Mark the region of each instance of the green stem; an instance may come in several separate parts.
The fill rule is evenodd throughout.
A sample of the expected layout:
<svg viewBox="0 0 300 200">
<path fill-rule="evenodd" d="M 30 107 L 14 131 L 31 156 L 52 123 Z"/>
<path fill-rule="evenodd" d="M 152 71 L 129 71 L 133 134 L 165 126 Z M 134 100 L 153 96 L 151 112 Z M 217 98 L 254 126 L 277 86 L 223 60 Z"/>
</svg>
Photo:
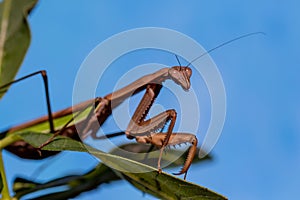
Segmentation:
<svg viewBox="0 0 300 200">
<path fill-rule="evenodd" d="M 3 148 L 4 148 L 9 145 L 21 139 L 16 135 L 13 134 L 6 136 L 4 139 L 0 140 L 0 171 L 2 182 L 3 187 L 2 190 L 1 195 L 2 193 L 2 200 L 11 200 L 11 199 L 7 182 L 4 165 L 2 156 L 2 152 Z"/>
<path fill-rule="evenodd" d="M 5 171 L 4 165 L 2 157 L 2 150 L 0 150 L 0 170 L 2 182 L 3 187 L 2 190 L 2 200 L 9 200 L 11 199 L 8 187 Z"/>
<path fill-rule="evenodd" d="M 9 134 L 11 135 L 8 135 L 4 138 L 1 140 L 0 141 L 0 151 L 7 146 L 21 139 L 20 138 L 19 136 L 14 134 Z"/>
</svg>

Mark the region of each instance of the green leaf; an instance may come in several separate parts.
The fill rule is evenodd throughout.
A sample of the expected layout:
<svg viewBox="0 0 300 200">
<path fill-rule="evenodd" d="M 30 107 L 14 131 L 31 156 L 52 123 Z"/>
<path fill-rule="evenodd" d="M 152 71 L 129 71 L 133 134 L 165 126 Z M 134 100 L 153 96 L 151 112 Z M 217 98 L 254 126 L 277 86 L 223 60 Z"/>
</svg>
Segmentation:
<svg viewBox="0 0 300 200">
<path fill-rule="evenodd" d="M 104 183 L 108 183 L 114 181 L 121 180 L 119 176 L 118 176 L 109 168 L 102 164 L 98 164 L 94 169 L 83 175 L 71 175 L 52 180 L 44 183 L 40 183 L 21 178 L 17 178 L 14 182 L 13 189 L 16 195 L 14 196 L 18 199 L 28 194 L 31 194 L 38 191 L 45 190 L 56 187 L 65 186 L 66 190 L 64 191 L 56 191 L 52 193 L 48 194 L 41 195 L 33 199 L 51 200 L 54 199 L 59 200 L 63 200 L 73 198 L 82 193 L 94 189 Z"/>
<path fill-rule="evenodd" d="M 29 26 L 27 20 L 27 16 L 37 2 L 37 0 L 3 0 L 0 4 L 0 86 L 12 81 L 14 78 L 22 62 L 30 43 L 30 31 Z M 3 90 L 0 94 L 0 98 L 4 95 Z"/>
<path fill-rule="evenodd" d="M 45 150 L 58 151 L 67 150 L 85 152 L 91 153 L 102 160 L 106 164 L 127 180 L 133 185 L 139 189 L 160 198 L 167 199 L 226 199 L 226 198 L 218 194 L 203 187 L 183 180 L 165 173 L 159 174 L 156 168 L 119 156 L 103 152 L 66 137 L 60 136 L 56 138 L 49 144 L 42 149 Z M 39 146 L 49 139 L 53 135 L 49 134 L 42 134 L 29 132 L 27 133 L 18 133 L 19 137 L 35 147 Z M 131 173 L 133 169 L 135 173 Z"/>
<path fill-rule="evenodd" d="M 110 153 L 133 160 L 140 162 L 141 162 L 147 165 L 151 165 L 152 167 L 156 167 L 157 165 L 157 160 L 159 156 L 159 149 L 155 147 L 154 146 L 151 153 L 149 153 L 149 151 L 150 145 L 138 143 L 128 143 L 130 144 L 125 144 L 120 146 L 117 148 L 113 149 Z M 162 163 L 168 163 L 168 168 L 182 166 L 186 160 L 188 153 L 189 152 L 181 149 L 177 149 L 171 148 L 173 149 L 169 149 L 165 150 L 165 154 L 162 158 Z M 207 156 L 204 156 L 206 157 L 199 159 L 196 155 L 193 160 L 193 164 L 197 163 L 201 161 L 208 161 L 212 160 L 212 159 L 211 155 L 206 155 L 208 154 L 204 152 L 202 153 Z M 125 155 L 123 149 L 126 152 L 140 153 L 138 154 L 131 154 L 125 153 Z M 197 152 L 201 151 L 199 150 L 201 149 L 197 148 Z M 147 157 L 147 159 L 144 158 Z"/>
<path fill-rule="evenodd" d="M 112 184 L 121 179 L 114 171 L 101 163 L 92 170 L 82 175 L 70 175 L 58 178 L 44 183 L 34 182 L 27 179 L 21 178 L 17 178 L 14 182 L 13 189 L 15 193 L 15 197 L 18 198 L 28 194 L 47 189 L 52 188 L 54 192 L 49 194 L 39 196 L 34 199 L 41 199 L 45 200 L 50 199 L 62 200 L 76 197 L 79 194 L 96 188 L 104 183 L 108 183 Z M 139 153 L 148 152 L 149 146 L 144 144 L 136 143 L 131 143 L 129 144 L 122 145 L 111 152 L 118 153 L 120 149 L 132 152 Z M 186 156 L 186 152 L 182 154 L 182 150 L 178 150 L 172 149 L 163 157 L 162 161 L 167 160 L 172 160 L 174 155 L 177 155 L 178 151 L 182 156 L 177 160 L 175 161 L 173 166 L 179 166 L 183 163 Z M 62 185 L 69 189 L 65 191 L 55 191 L 55 187 L 61 187 Z M 208 156 L 200 160 L 201 159 L 194 159 L 193 165 L 194 163 L 212 158 Z M 39 193 L 43 195 L 43 192 Z M 144 160 L 144 156 L 142 159 Z"/>
<path fill-rule="evenodd" d="M 211 199 L 218 200 L 222 200 L 226 199 L 226 198 L 201 186 L 191 183 L 164 173 L 163 173 L 158 176 L 157 173 L 151 172 L 145 173 L 123 173 L 123 177 L 133 185 L 139 189 L 143 191 L 153 195 L 161 199 L 193 199 L 206 200 Z"/>
</svg>

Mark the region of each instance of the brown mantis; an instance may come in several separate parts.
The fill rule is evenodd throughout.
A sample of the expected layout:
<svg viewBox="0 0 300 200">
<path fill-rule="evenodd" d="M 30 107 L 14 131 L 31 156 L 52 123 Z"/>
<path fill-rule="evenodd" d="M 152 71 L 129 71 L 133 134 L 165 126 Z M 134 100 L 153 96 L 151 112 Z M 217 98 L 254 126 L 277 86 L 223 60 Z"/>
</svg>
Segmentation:
<svg viewBox="0 0 300 200">
<path fill-rule="evenodd" d="M 96 98 L 52 114 L 49 99 L 49 95 L 47 83 L 47 76 L 45 71 L 42 71 L 34 73 L 22 78 L 23 79 L 40 73 L 44 77 L 48 112 L 48 116 L 43 117 L 12 128 L 6 131 L 7 134 L 18 131 L 29 130 L 45 122 L 49 122 L 50 132 L 56 135 L 65 135 L 73 137 L 79 134 L 84 138 L 88 134 L 90 134 L 96 138 L 96 134 L 99 128 L 111 113 L 113 109 L 133 94 L 145 90 L 146 91 L 131 120 L 125 132 L 128 139 L 135 139 L 140 143 L 148 143 L 160 148 L 161 148 L 158 163 L 158 171 L 161 172 L 160 164 L 163 150 L 168 145 L 174 145 L 188 142 L 192 144 L 186 161 L 183 168 L 178 174 L 186 173 L 191 163 L 196 152 L 197 144 L 197 139 L 194 134 L 182 133 L 173 133 L 173 129 L 176 119 L 176 110 L 167 110 L 150 119 L 146 120 L 145 119 L 155 99 L 159 93 L 162 87 L 161 83 L 169 78 L 186 90 L 190 89 L 190 79 L 192 72 L 189 67 L 174 66 L 174 67 L 161 69 L 154 73 L 145 76 L 137 80 L 121 89 L 109 94 L 102 98 Z M 96 108 L 90 110 L 87 118 L 76 121 L 76 127 L 71 117 L 70 123 L 65 124 L 63 127 L 55 129 L 54 124 L 57 119 L 68 116 L 75 112 L 81 113 L 86 109 L 90 109 L 92 104 L 94 104 Z M 170 124 L 166 133 L 156 133 L 155 130 L 163 128 L 169 120 Z M 13 145 L 8 149 L 11 151 L 15 151 L 18 149 Z M 52 142 L 49 139 L 43 146 L 50 142 Z M 6 87 L 7 85 L 1 86 Z M 20 79 L 15 81 L 20 81 Z"/>
<path fill-rule="evenodd" d="M 128 85 L 114 92 L 103 97 L 98 97 L 54 113 L 52 113 L 50 104 L 48 86 L 47 76 L 45 71 L 39 71 L 0 87 L 0 89 L 4 89 L 13 83 L 23 80 L 34 75 L 41 74 L 43 78 L 45 87 L 48 115 L 26 123 L 11 128 L 4 133 L 9 134 L 14 132 L 35 130 L 38 127 L 42 127 L 49 122 L 49 127 L 43 129 L 46 132 L 54 133 L 53 137 L 59 135 L 64 135 L 79 140 L 78 134 L 82 139 L 90 135 L 95 138 L 98 130 L 112 112 L 112 110 L 120 104 L 127 98 L 144 90 L 145 92 L 131 119 L 125 132 L 128 139 L 134 139 L 140 143 L 147 143 L 160 148 L 160 153 L 157 164 L 158 172 L 162 172 L 160 163 L 165 147 L 171 145 L 175 145 L 183 143 L 191 143 L 187 158 L 182 168 L 176 175 L 186 174 L 196 153 L 197 145 L 197 139 L 195 135 L 188 133 L 174 133 L 173 130 L 176 120 L 176 111 L 172 109 L 165 111 L 147 120 L 145 120 L 148 113 L 155 99 L 158 95 L 162 87 L 162 83 L 166 80 L 169 79 L 181 86 L 183 90 L 188 90 L 191 84 L 190 79 L 192 71 L 189 65 L 197 59 L 220 47 L 243 37 L 247 37 L 256 33 L 250 33 L 224 43 L 208 51 L 194 59 L 186 66 L 176 66 L 169 68 L 164 68 L 157 71 L 152 74 L 147 75 L 140 78 Z M 39 151 L 23 141 L 19 141 L 7 147 L 8 150 L 24 158 L 28 158 L 39 159 L 53 154 L 53 152 L 42 151 L 40 156 Z M 170 121 L 166 133 L 156 131 L 162 128 Z M 51 142 L 53 138 L 41 145 L 41 148 Z M 69 122 L 62 124 L 60 123 L 61 119 L 65 119 Z M 89 113 L 83 116 L 82 113 Z"/>
</svg>

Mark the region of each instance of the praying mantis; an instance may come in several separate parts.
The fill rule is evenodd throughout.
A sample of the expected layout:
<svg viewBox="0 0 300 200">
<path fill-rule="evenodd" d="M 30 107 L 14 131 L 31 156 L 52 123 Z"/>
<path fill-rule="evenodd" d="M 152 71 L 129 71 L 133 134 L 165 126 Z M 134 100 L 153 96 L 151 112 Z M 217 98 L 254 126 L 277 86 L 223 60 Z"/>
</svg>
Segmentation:
<svg viewBox="0 0 300 200">
<path fill-rule="evenodd" d="M 160 152 L 157 163 L 157 169 L 160 174 L 162 172 L 161 165 L 161 161 L 164 150 L 167 146 L 171 146 L 186 143 L 191 145 L 185 162 L 179 172 L 173 174 L 178 175 L 185 174 L 184 180 L 196 153 L 198 140 L 196 136 L 191 133 L 173 132 L 177 114 L 174 109 L 166 110 L 151 118 L 146 120 L 146 118 L 156 98 L 159 94 L 162 88 L 162 83 L 168 79 L 180 86 L 183 90 L 188 91 L 191 85 L 190 79 L 192 74 L 192 69 L 188 66 L 196 60 L 214 50 L 233 41 L 256 34 L 261 32 L 257 32 L 244 35 L 224 43 L 208 51 L 194 59 L 186 66 L 176 66 L 161 69 L 151 74 L 146 75 L 140 78 L 128 85 L 103 97 L 99 97 L 89 100 L 68 108 L 52 113 L 50 102 L 47 76 L 46 71 L 40 71 L 33 73 L 7 84 L 0 86 L 0 90 L 5 89 L 12 84 L 39 74 L 42 76 L 45 88 L 46 100 L 48 115 L 25 123 L 11 128 L 3 132 L 2 135 L 23 131 L 33 131 L 42 127 L 45 133 L 53 133 L 53 137 L 48 140 L 39 148 L 35 148 L 23 141 L 19 141 L 8 146 L 6 149 L 23 158 L 40 159 L 55 154 L 55 152 L 45 151 L 41 151 L 40 149 L 51 142 L 55 136 L 60 135 L 66 136 L 78 140 L 83 139 L 90 135 L 96 139 L 98 131 L 100 127 L 112 113 L 112 110 L 122 103 L 126 99 L 144 90 L 145 92 L 132 117 L 124 133 L 128 139 L 134 139 L 139 143 L 152 145 L 160 148 Z M 157 131 L 162 130 L 167 125 L 167 132 Z M 46 126 L 47 122 L 49 126 Z"/>
<path fill-rule="evenodd" d="M 65 109 L 52 114 L 50 103 L 47 76 L 46 71 L 39 71 L 17 80 L 14 83 L 38 74 L 42 75 L 44 82 L 46 94 L 46 99 L 48 111 L 48 115 L 26 123 L 11 128 L 5 132 L 7 134 L 19 131 L 32 130 L 48 121 L 49 125 L 50 133 L 54 133 L 54 137 L 57 135 L 65 135 L 78 140 L 78 134 L 83 138 L 90 134 L 93 138 L 97 138 L 96 134 L 100 127 L 111 113 L 113 109 L 121 103 L 127 98 L 145 89 L 145 93 L 135 111 L 125 131 L 127 139 L 134 139 L 139 143 L 150 144 L 160 148 L 160 153 L 157 166 L 159 172 L 162 172 L 160 164 L 163 151 L 166 146 L 187 143 L 191 144 L 187 158 L 183 167 L 180 172 L 175 174 L 179 175 L 187 172 L 191 164 L 197 149 L 197 139 L 195 135 L 188 133 L 173 133 L 173 129 L 175 124 L 177 114 L 174 109 L 167 110 L 145 121 L 145 119 L 155 99 L 158 95 L 162 87 L 161 83 L 168 79 L 172 80 L 186 91 L 190 88 L 190 79 L 192 72 L 191 67 L 173 66 L 175 67 L 161 69 L 152 74 L 147 75 L 116 91 L 101 98 L 99 97 Z M 19 142 L 8 147 L 8 150 L 17 153 L 19 147 L 23 145 L 28 149 L 28 145 L 23 142 Z M 56 122 L 65 117 L 70 117 L 69 122 L 61 127 L 55 126 Z M 82 112 L 89 112 L 86 118 L 73 120 L 72 113 L 77 113 L 79 117 Z M 155 131 L 163 128 L 170 120 L 166 133 Z M 32 158 L 33 154 L 25 153 L 29 156 L 26 158 Z M 41 146 L 47 145 L 52 140 L 50 140 Z M 4 88 L 12 83 L 0 87 L 0 89 Z"/>
</svg>

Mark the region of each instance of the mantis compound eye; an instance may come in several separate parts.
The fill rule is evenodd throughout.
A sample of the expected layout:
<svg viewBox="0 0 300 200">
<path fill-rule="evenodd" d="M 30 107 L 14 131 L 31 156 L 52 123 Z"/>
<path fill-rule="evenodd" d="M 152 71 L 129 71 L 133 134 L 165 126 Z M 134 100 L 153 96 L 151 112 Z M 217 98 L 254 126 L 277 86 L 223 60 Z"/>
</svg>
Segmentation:
<svg viewBox="0 0 300 200">
<path fill-rule="evenodd" d="M 190 78 L 192 74 L 192 72 L 191 68 L 187 67 L 183 67 L 186 69 L 184 70 L 187 77 Z"/>
</svg>

